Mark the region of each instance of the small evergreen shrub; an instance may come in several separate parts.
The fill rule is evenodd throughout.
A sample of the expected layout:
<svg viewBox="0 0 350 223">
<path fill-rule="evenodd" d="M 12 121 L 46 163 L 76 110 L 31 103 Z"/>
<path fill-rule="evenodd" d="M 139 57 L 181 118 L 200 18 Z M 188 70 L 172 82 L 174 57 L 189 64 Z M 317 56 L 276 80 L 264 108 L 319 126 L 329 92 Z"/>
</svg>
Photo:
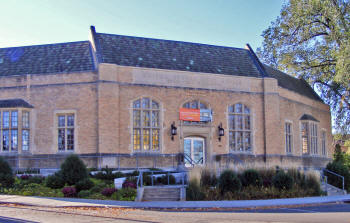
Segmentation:
<svg viewBox="0 0 350 223">
<path fill-rule="evenodd" d="M 65 182 L 61 173 L 59 172 L 56 173 L 47 177 L 46 182 L 46 186 L 53 189 L 58 189 L 64 187 L 65 183 Z"/>
<path fill-rule="evenodd" d="M 93 194 L 97 193 L 101 193 L 103 189 L 107 186 L 105 183 L 101 183 L 97 184 L 90 189 L 89 191 Z"/>
<path fill-rule="evenodd" d="M 322 193 L 320 186 L 320 182 L 319 181 L 315 176 L 311 175 L 310 175 L 306 177 L 305 184 L 305 188 L 307 188 L 312 196 L 320 196 Z"/>
<path fill-rule="evenodd" d="M 242 175 L 242 184 L 245 186 L 255 186 L 259 187 L 262 186 L 263 182 L 261 177 L 259 173 L 256 170 L 252 169 L 247 169 L 249 170 L 245 170 Z"/>
<path fill-rule="evenodd" d="M 8 188 L 13 186 L 15 181 L 15 179 L 13 175 L 12 174 L 8 174 L 0 173 L 0 187 L 3 187 Z"/>
<path fill-rule="evenodd" d="M 327 169 L 340 175 L 344 177 L 345 183 L 345 189 L 349 190 L 350 188 L 350 173 L 349 168 L 343 163 L 334 161 L 332 162 L 327 164 L 326 169 Z M 328 183 L 339 188 L 342 188 L 342 179 L 339 177 L 329 173 L 325 171 L 325 175 L 327 176 Z"/>
<path fill-rule="evenodd" d="M 75 188 L 73 187 L 65 187 L 62 189 L 62 193 L 64 194 L 64 197 L 75 197 L 77 196 L 77 192 Z"/>
<path fill-rule="evenodd" d="M 124 188 L 116 191 L 116 192 L 112 194 L 111 198 L 114 200 L 129 201 L 134 201 L 136 197 L 137 193 L 136 189 L 128 187 L 129 188 Z"/>
<path fill-rule="evenodd" d="M 169 174 L 169 182 L 168 181 L 168 175 L 165 175 L 160 178 L 161 179 L 161 183 L 164 185 L 168 185 L 168 182 L 169 184 L 169 185 L 177 183 L 176 182 L 176 180 L 174 176 Z"/>
<path fill-rule="evenodd" d="M 88 190 L 81 190 L 78 194 L 77 196 L 80 198 L 86 198 L 90 196 L 91 194 L 92 193 Z"/>
<path fill-rule="evenodd" d="M 76 183 L 75 186 L 76 190 L 79 192 L 83 190 L 90 190 L 93 186 L 94 188 L 94 184 L 89 178 L 85 178 L 87 179 L 84 179 Z"/>
<path fill-rule="evenodd" d="M 212 187 L 216 186 L 217 183 L 217 179 L 215 174 L 213 174 L 208 170 L 204 169 L 201 173 L 201 177 L 200 184 L 202 187 Z"/>
<path fill-rule="evenodd" d="M 117 189 L 113 188 L 104 188 L 101 193 L 103 195 L 107 197 L 110 197 L 113 193 L 117 191 Z"/>
<path fill-rule="evenodd" d="M 240 191 L 242 186 L 241 182 L 235 173 L 231 170 L 226 170 L 220 175 L 219 182 L 219 187 L 221 191 L 222 194 L 226 192 L 231 192 Z"/>
<path fill-rule="evenodd" d="M 293 188 L 293 186 L 294 182 L 292 177 L 284 172 L 285 171 L 279 171 L 273 178 L 273 183 L 274 187 L 275 187 L 281 190 L 289 190 Z"/>
<path fill-rule="evenodd" d="M 88 176 L 87 168 L 83 162 L 78 156 L 73 154 L 73 155 L 68 156 L 61 166 L 61 170 L 63 177 L 63 178 L 68 185 L 73 185 L 82 180 L 87 178 Z"/>
<path fill-rule="evenodd" d="M 201 190 L 199 183 L 196 179 L 191 179 L 188 186 L 186 189 L 186 199 L 189 200 L 195 201 L 198 200 L 204 200 L 205 196 L 205 195 Z"/>
<path fill-rule="evenodd" d="M 262 179 L 262 183 L 264 187 L 268 187 L 272 186 L 272 180 L 276 173 L 277 172 L 273 169 L 260 169 L 259 171 L 258 169 L 259 175 L 260 175 Z"/>
<path fill-rule="evenodd" d="M 0 174 L 8 175 L 12 175 L 13 174 L 12 169 L 6 160 L 4 160 L 1 156 L 0 159 Z"/>
</svg>

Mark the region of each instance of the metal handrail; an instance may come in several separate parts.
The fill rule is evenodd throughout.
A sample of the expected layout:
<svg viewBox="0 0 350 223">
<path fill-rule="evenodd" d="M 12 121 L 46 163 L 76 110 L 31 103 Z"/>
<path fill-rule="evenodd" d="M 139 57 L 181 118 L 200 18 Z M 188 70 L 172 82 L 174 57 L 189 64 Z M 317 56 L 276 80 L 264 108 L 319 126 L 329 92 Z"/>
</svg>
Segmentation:
<svg viewBox="0 0 350 223">
<path fill-rule="evenodd" d="M 323 171 L 325 171 L 336 176 L 341 178 L 342 180 L 342 189 L 344 192 L 345 186 L 345 181 L 344 176 L 338 174 L 334 172 L 327 169 L 323 169 Z M 325 177 L 327 177 L 326 175 Z"/>
<path fill-rule="evenodd" d="M 184 159 L 186 159 L 192 167 L 196 164 L 203 163 L 203 157 L 202 157 L 197 161 L 193 160 L 188 154 L 184 154 Z"/>
<path fill-rule="evenodd" d="M 168 175 L 167 176 L 167 185 L 170 185 L 170 173 L 181 173 L 181 185 L 184 186 L 185 186 L 185 177 L 187 177 L 187 171 L 140 171 L 137 181 L 137 188 L 139 187 L 143 187 L 143 173 L 151 172 L 150 173 L 152 174 L 148 175 L 151 177 L 151 185 L 154 186 L 154 176 L 156 173 L 160 173 Z"/>
</svg>

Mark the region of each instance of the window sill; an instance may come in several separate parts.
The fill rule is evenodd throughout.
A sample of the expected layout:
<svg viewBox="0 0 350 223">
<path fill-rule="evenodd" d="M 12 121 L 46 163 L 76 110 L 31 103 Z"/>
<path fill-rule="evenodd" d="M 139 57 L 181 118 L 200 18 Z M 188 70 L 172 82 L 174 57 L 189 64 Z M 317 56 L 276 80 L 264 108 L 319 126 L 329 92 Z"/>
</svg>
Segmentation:
<svg viewBox="0 0 350 223">
<path fill-rule="evenodd" d="M 61 150 L 63 151 L 58 151 L 57 154 L 72 154 L 76 152 L 73 150 L 68 150 L 70 151 L 66 150 Z"/>
<path fill-rule="evenodd" d="M 1 151 L 0 154 L 3 155 L 10 155 L 8 156 L 14 155 L 18 155 L 18 151 Z"/>
</svg>

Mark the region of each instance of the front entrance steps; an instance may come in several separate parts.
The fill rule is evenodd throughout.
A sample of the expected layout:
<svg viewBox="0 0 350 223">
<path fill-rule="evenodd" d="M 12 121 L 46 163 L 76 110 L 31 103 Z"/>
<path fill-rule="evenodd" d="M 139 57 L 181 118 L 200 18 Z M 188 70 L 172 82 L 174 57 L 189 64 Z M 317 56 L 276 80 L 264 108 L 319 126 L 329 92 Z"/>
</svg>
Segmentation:
<svg viewBox="0 0 350 223">
<path fill-rule="evenodd" d="M 324 182 L 321 182 L 321 190 L 327 192 L 327 196 L 339 195 L 343 195 L 348 193 L 347 192 L 346 190 L 343 190 L 332 185 L 328 184 Z"/>
<path fill-rule="evenodd" d="M 139 187 L 137 190 L 137 196 L 136 200 L 139 201 L 185 201 L 186 191 L 184 186 L 180 185 L 175 185 L 173 186 L 147 186 Z"/>
</svg>

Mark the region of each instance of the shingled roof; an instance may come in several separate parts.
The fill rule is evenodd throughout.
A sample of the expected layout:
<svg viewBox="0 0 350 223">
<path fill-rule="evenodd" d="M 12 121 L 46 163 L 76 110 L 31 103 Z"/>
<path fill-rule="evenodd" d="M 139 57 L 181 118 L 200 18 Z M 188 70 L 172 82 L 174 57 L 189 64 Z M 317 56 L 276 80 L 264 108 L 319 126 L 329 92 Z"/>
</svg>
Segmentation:
<svg viewBox="0 0 350 223">
<path fill-rule="evenodd" d="M 97 46 L 100 62 L 116 64 L 126 66 L 153 68 L 185 71 L 209 73 L 223 74 L 243 76 L 260 77 L 260 73 L 252 60 L 248 50 L 237 48 L 216 46 L 194 43 L 174 41 L 126 36 L 108 34 L 96 33 L 95 38 Z"/>
<path fill-rule="evenodd" d="M 74 72 L 91 71 L 95 69 L 91 53 L 90 41 L 82 41 L 80 42 L 74 42 L 54 44 L 26 46 L 22 47 L 0 48 L 0 76 L 20 75 L 31 74 L 65 73 Z"/>
</svg>

